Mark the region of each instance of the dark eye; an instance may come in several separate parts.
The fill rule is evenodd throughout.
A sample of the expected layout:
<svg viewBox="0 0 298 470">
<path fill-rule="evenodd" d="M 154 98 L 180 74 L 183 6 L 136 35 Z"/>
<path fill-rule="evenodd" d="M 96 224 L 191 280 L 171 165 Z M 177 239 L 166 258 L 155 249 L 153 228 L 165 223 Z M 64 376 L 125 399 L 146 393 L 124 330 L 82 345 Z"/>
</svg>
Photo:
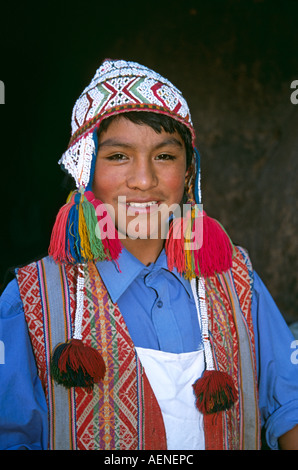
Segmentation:
<svg viewBox="0 0 298 470">
<path fill-rule="evenodd" d="M 176 158 L 172 155 L 166 154 L 167 153 L 163 153 L 159 155 L 155 158 L 158 160 L 173 160 Z"/>
<path fill-rule="evenodd" d="M 116 153 L 118 154 L 114 154 L 107 157 L 108 160 L 113 161 L 122 161 L 128 158 L 124 155 L 120 153 Z"/>
</svg>

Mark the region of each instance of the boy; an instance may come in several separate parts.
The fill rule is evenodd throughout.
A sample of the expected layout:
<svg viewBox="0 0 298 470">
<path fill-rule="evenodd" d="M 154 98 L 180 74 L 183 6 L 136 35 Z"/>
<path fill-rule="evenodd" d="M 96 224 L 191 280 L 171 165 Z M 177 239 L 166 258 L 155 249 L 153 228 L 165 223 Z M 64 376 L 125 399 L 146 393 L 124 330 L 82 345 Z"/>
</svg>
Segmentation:
<svg viewBox="0 0 298 470">
<path fill-rule="evenodd" d="M 48 257 L 18 270 L 17 279 L 8 286 L 1 299 L 2 335 L 6 353 L 2 374 L 0 448 L 97 449 L 172 449 L 185 450 L 208 449 L 258 449 L 260 445 L 260 427 L 264 424 L 268 445 L 273 448 L 297 448 L 297 402 L 298 378 L 297 369 L 290 359 L 290 346 L 293 338 L 257 274 L 253 272 L 248 255 L 242 248 L 234 246 L 221 226 L 201 210 L 199 155 L 194 145 L 194 132 L 187 104 L 179 91 L 167 80 L 149 69 L 133 62 L 107 60 L 99 68 L 90 84 L 77 101 L 72 114 L 72 138 L 59 163 L 73 176 L 77 188 L 59 212 L 53 230 Z"/>
</svg>

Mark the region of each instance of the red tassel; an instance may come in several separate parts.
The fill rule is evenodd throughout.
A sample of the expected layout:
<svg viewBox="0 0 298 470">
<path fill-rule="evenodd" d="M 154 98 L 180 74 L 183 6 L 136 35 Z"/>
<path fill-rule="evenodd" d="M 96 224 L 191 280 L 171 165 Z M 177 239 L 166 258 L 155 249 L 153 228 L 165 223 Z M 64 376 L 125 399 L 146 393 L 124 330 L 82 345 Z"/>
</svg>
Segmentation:
<svg viewBox="0 0 298 470">
<path fill-rule="evenodd" d="M 185 244 L 185 240 L 184 236 L 185 232 L 186 221 L 180 218 L 174 219 L 170 228 L 165 247 L 169 269 L 172 270 L 175 266 L 179 273 L 184 273 L 189 278 L 197 276 L 210 277 L 217 273 L 221 273 L 226 271 L 232 267 L 233 247 L 232 242 L 223 228 L 216 220 L 208 216 L 204 211 L 202 215 L 200 214 L 192 220 L 192 233 L 193 239 Z M 203 237 L 201 234 L 201 227 L 203 227 Z M 199 220 L 200 216 L 204 219 Z"/>
<path fill-rule="evenodd" d="M 62 206 L 59 211 L 56 217 L 51 236 L 49 248 L 49 255 L 53 257 L 56 262 L 66 263 L 70 261 L 73 262 L 69 258 L 68 252 L 66 244 L 67 243 L 66 234 L 66 229 L 70 210 L 74 203 L 73 201 L 73 197 L 71 197 L 70 201 Z"/>
<path fill-rule="evenodd" d="M 53 353 L 51 364 L 51 368 L 52 374 L 57 383 L 61 384 L 68 388 L 71 387 L 85 387 L 89 389 L 92 388 L 95 383 L 99 383 L 104 377 L 106 371 L 106 367 L 103 359 L 97 350 L 89 346 L 84 345 L 83 341 L 76 339 L 72 339 L 66 343 L 62 343 L 58 344 Z"/>
<path fill-rule="evenodd" d="M 175 218 L 170 226 L 168 235 L 165 246 L 165 250 L 167 255 L 167 261 L 169 270 L 173 270 L 174 267 L 176 267 L 179 273 L 185 272 L 185 262 L 184 241 L 183 224 L 181 218 Z"/>
<path fill-rule="evenodd" d="M 225 372 L 214 370 L 206 370 L 201 378 L 196 381 L 193 387 L 196 398 L 196 405 L 199 411 L 204 414 L 210 414 L 230 409 L 236 401 L 237 393 L 231 376 Z"/>
<path fill-rule="evenodd" d="M 93 348 L 89 346 L 84 345 L 83 341 L 76 339 L 72 339 L 67 346 L 63 351 L 60 357 L 59 364 L 60 368 L 62 372 L 66 372 L 69 365 L 73 370 L 78 371 L 80 366 L 85 373 L 93 377 L 96 382 L 100 381 L 104 375 L 105 371 L 105 365 L 101 356 L 98 351 Z"/>
<path fill-rule="evenodd" d="M 203 222 L 203 243 L 197 254 L 200 271 L 203 277 L 208 277 L 213 275 L 216 273 L 221 273 L 226 271 L 232 267 L 232 263 L 233 249 L 232 242 L 219 222 L 208 216 L 204 211 Z"/>
</svg>

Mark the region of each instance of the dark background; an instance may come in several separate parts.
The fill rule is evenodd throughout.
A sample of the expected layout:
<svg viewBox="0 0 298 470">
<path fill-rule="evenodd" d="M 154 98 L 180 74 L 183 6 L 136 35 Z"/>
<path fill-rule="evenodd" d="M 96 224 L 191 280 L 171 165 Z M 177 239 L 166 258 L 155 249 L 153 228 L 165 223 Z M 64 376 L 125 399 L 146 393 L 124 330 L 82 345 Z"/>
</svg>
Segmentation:
<svg viewBox="0 0 298 470">
<path fill-rule="evenodd" d="M 6 2 L 1 7 L 1 51 L 0 78 L 5 84 L 5 105 L 0 106 L 1 178 L 1 260 L 0 281 L 2 289 L 11 278 L 11 269 L 46 254 L 51 230 L 57 211 L 67 197 L 64 176 L 57 163 L 67 146 L 70 135 L 70 119 L 73 104 L 85 86 L 89 83 L 101 61 L 107 57 L 137 61 L 155 70 L 170 79 L 182 91 L 190 106 L 197 135 L 197 144 L 202 157 L 203 208 L 212 216 L 220 220 L 234 241 L 248 249 L 255 268 L 271 292 L 288 324 L 298 320 L 298 270 L 297 247 L 298 218 L 297 214 L 298 106 L 291 103 L 291 82 L 298 79 L 298 2 L 294 0 L 235 0 L 183 1 L 87 2 L 74 2 L 53 1 L 18 3 Z"/>
</svg>

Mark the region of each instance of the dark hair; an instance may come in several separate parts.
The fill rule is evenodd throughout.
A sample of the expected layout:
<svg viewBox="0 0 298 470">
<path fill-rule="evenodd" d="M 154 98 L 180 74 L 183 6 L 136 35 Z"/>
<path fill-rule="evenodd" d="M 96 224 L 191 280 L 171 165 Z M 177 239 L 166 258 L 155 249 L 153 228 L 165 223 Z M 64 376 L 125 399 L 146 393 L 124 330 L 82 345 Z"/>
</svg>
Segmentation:
<svg viewBox="0 0 298 470">
<path fill-rule="evenodd" d="M 178 132 L 184 142 L 186 151 L 186 163 L 188 168 L 192 160 L 193 153 L 192 138 L 190 130 L 185 125 L 174 119 L 166 115 L 153 112 L 143 111 L 131 111 L 108 117 L 102 121 L 98 129 L 98 138 L 101 134 L 101 133 L 107 130 L 112 121 L 121 116 L 136 124 L 142 125 L 143 124 L 148 125 L 158 133 L 162 132 L 162 128 L 166 132 L 171 134 L 175 132 Z"/>
</svg>

